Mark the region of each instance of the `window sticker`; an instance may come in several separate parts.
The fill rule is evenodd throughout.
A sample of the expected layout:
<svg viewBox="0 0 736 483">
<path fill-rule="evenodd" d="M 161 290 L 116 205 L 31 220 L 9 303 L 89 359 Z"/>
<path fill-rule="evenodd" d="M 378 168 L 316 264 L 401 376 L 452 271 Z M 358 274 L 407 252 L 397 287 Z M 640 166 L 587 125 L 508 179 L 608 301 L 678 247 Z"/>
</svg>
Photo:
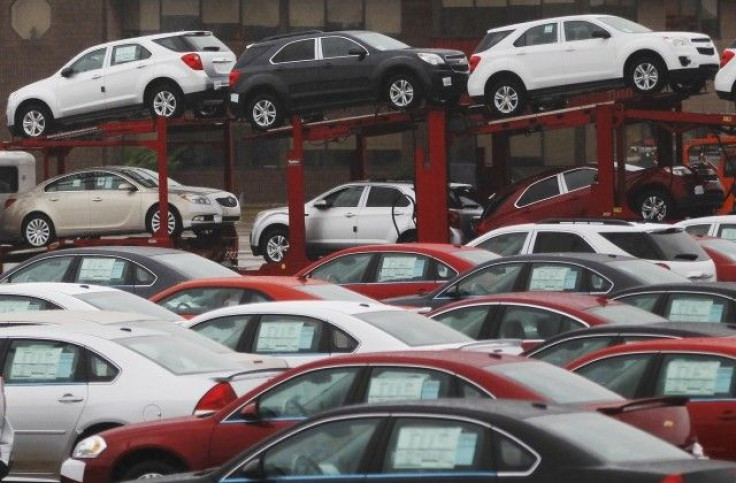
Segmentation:
<svg viewBox="0 0 736 483">
<path fill-rule="evenodd" d="M 459 436 L 458 444 L 455 455 L 455 465 L 464 466 L 468 466 L 472 465 L 474 460 L 477 440 L 477 433 L 464 433 Z"/>
<path fill-rule="evenodd" d="M 300 332 L 299 350 L 309 350 L 312 348 L 313 338 L 314 340 L 315 327 L 311 325 L 303 325 Z"/>
<path fill-rule="evenodd" d="M 665 377 L 665 384 L 664 391 L 665 395 L 711 396 L 715 393 L 716 380 L 718 376 L 718 371 L 720 367 L 720 361 L 714 361 L 673 360 L 668 364 Z"/>
<path fill-rule="evenodd" d="M 404 427 L 399 430 L 397 445 L 394 457 L 394 469 L 451 469 L 455 467 L 460 436 L 462 428 L 420 427 Z"/>
<path fill-rule="evenodd" d="M 736 241 L 736 228 L 727 227 L 723 227 L 720 231 L 720 238 L 724 238 L 724 239 L 732 241 Z"/>
<path fill-rule="evenodd" d="M 391 257 L 383 260 L 379 275 L 379 281 L 385 281 L 407 279 L 414 278 L 417 273 L 420 275 L 423 274 L 424 266 L 424 260 L 420 259 L 404 257 Z"/>
<path fill-rule="evenodd" d="M 62 370 L 69 366 L 68 373 L 71 374 L 71 363 L 66 361 L 62 365 L 62 348 L 52 348 L 46 345 L 33 345 L 22 347 L 16 347 L 10 373 L 10 378 L 17 382 L 39 380 L 44 380 L 55 379 Z M 68 355 L 73 357 L 73 353 Z"/>
<path fill-rule="evenodd" d="M 78 277 L 80 280 L 91 281 L 108 281 L 123 278 L 123 273 L 125 264 L 124 261 L 111 258 L 84 258 L 81 264 Z"/>
<path fill-rule="evenodd" d="M 439 381 L 428 380 L 428 375 L 409 374 L 397 375 L 399 374 L 383 373 L 389 375 L 384 375 L 377 377 L 371 379 L 367 398 L 367 402 L 377 402 L 416 399 L 436 399 L 439 393 L 440 385 Z"/>
<path fill-rule="evenodd" d="M 718 304 L 715 306 L 712 299 L 695 298 L 679 298 L 672 301 L 668 318 L 673 321 L 678 322 L 720 322 L 724 305 Z"/>
<path fill-rule="evenodd" d="M 8 313 L 12 312 L 34 310 L 38 310 L 38 307 L 31 307 L 31 300 L 2 300 L 0 303 L 0 313 Z"/>
<path fill-rule="evenodd" d="M 128 62 L 136 60 L 137 46 L 133 45 L 127 46 L 119 47 L 115 49 L 115 57 L 114 62 L 115 64 L 120 63 Z"/>
<path fill-rule="evenodd" d="M 573 290 L 576 286 L 579 273 L 569 267 L 549 266 L 545 267 L 539 267 L 533 269 L 529 285 L 529 291 L 554 291 Z"/>
<path fill-rule="evenodd" d="M 553 24 L 549 24 L 544 26 L 544 32 L 545 34 L 549 34 L 553 33 L 554 26 Z"/>
<path fill-rule="evenodd" d="M 303 322 L 264 322 L 261 324 L 256 346 L 256 350 L 266 352 L 298 352 L 302 339 L 301 333 L 304 325 Z"/>
<path fill-rule="evenodd" d="M 732 384 L 734 368 L 732 367 L 719 367 L 717 373 L 714 388 L 714 392 L 718 394 L 731 394 L 731 384 Z"/>
</svg>

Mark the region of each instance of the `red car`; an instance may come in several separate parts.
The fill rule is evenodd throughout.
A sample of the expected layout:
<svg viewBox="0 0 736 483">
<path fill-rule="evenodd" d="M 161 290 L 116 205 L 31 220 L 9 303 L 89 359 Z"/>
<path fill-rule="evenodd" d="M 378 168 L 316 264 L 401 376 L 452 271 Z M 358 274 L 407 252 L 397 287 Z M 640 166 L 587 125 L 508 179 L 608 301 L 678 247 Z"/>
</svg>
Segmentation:
<svg viewBox="0 0 736 483">
<path fill-rule="evenodd" d="M 461 332 L 470 337 L 478 340 L 493 339 L 521 339 L 523 350 L 529 350 L 548 338 L 573 330 L 601 325 L 620 324 L 643 324 L 667 321 L 659 316 L 627 304 L 610 300 L 604 297 L 569 293 L 521 292 L 468 299 L 443 306 L 426 315 Z"/>
<path fill-rule="evenodd" d="M 736 459 L 736 355 L 736 341 L 732 338 L 692 338 L 675 340 L 665 339 L 621 345 L 591 353 L 570 363 L 566 367 L 628 398 L 638 398 L 668 396 L 683 396 L 691 398 L 688 404 L 693 432 L 709 457 L 721 459 Z"/>
<path fill-rule="evenodd" d="M 736 281 L 736 243 L 722 238 L 694 236 L 696 241 L 713 261 L 716 267 L 716 276 L 718 281 L 732 282 Z"/>
<path fill-rule="evenodd" d="M 482 249 L 446 244 L 418 243 L 391 244 L 360 246 L 339 251 L 321 259 L 306 267 L 296 274 L 297 278 L 320 279 L 341 285 L 351 290 L 379 300 L 386 298 L 407 295 L 416 295 L 430 292 L 458 274 L 481 263 L 495 259 L 497 255 Z"/>
<path fill-rule="evenodd" d="M 369 302 L 376 302 L 374 300 L 336 285 L 319 280 L 308 280 L 285 276 L 243 276 L 230 278 L 210 278 L 198 279 L 180 283 L 156 294 L 150 300 L 186 318 L 191 318 L 197 315 L 219 308 L 230 306 L 269 301 L 310 300 L 318 299 Z"/>
<path fill-rule="evenodd" d="M 560 368 L 542 362 L 516 356 L 466 351 L 442 351 L 438 352 L 404 352 L 341 356 L 309 363 L 288 371 L 260 386 L 226 407 L 207 417 L 192 417 L 131 425 L 100 433 L 96 439 L 82 440 L 62 467 L 62 481 L 105 482 L 127 480 L 146 475 L 198 470 L 218 465 L 277 431 L 316 413 L 348 404 L 364 402 L 386 402 L 410 399 L 465 398 L 501 398 L 551 402 L 598 410 L 651 432 L 672 442 L 683 443 L 690 439 L 690 427 L 683 399 L 665 400 L 629 401 L 599 386 Z M 105 448 L 97 451 L 84 452 L 85 448 Z"/>
<path fill-rule="evenodd" d="M 492 196 L 478 224 L 477 232 L 481 234 L 496 228 L 509 225 L 534 222 L 552 218 L 598 217 L 602 213 L 590 211 L 597 205 L 592 200 L 591 186 L 597 181 L 597 168 L 587 167 L 553 169 L 536 176 L 524 179 L 501 190 Z M 694 216 L 713 213 L 724 201 L 724 189 L 715 171 L 708 165 L 678 166 L 671 169 L 655 167 L 645 169 L 627 165 L 626 188 L 626 200 L 629 208 L 646 221 L 658 222 L 683 214 Z"/>
</svg>

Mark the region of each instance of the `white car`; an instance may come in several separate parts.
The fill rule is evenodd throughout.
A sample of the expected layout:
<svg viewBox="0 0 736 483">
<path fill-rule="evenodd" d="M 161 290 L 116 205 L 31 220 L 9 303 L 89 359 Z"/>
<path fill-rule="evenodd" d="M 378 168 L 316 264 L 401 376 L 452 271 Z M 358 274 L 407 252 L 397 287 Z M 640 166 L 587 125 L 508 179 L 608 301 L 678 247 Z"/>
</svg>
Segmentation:
<svg viewBox="0 0 736 483">
<path fill-rule="evenodd" d="M 667 268 L 678 274 L 698 282 L 716 281 L 715 264 L 699 245 L 680 228 L 665 224 L 628 222 L 621 220 L 577 220 L 572 219 L 546 222 L 512 225 L 489 231 L 466 245 L 481 248 L 506 256 L 540 253 L 559 253 L 563 252 L 596 253 L 633 256 Z"/>
<path fill-rule="evenodd" d="M 692 235 L 710 236 L 717 237 L 736 242 L 736 215 L 718 215 L 687 219 L 674 224 L 684 228 L 686 232 Z"/>
<path fill-rule="evenodd" d="M 517 115 L 523 111 L 531 99 L 563 95 L 569 91 L 624 84 L 641 93 L 659 92 L 668 82 L 673 88 L 690 91 L 698 91 L 703 87 L 705 79 L 714 75 L 719 65 L 718 53 L 712 40 L 705 34 L 685 32 L 654 32 L 643 26 L 620 17 L 605 15 L 576 15 L 534 21 L 495 28 L 489 31 L 470 58 L 471 74 L 468 81 L 468 93 L 476 101 L 487 104 L 495 114 L 505 116 Z"/>
<path fill-rule="evenodd" d="M 274 302 L 251 304 L 214 310 L 190 320 L 186 326 L 201 334 L 219 342 L 234 350 L 261 355 L 274 355 L 287 360 L 291 366 L 338 354 L 406 350 L 435 350 L 459 348 L 476 342 L 461 333 L 438 322 L 413 312 L 382 304 L 328 301 L 295 301 L 291 302 Z"/>
<path fill-rule="evenodd" d="M 223 104 L 228 88 L 228 76 L 236 60 L 234 53 L 208 31 L 181 31 L 120 40 L 90 47 L 74 57 L 50 77 L 33 83 L 11 93 L 8 99 L 6 114 L 9 130 L 16 135 L 26 137 L 44 136 L 54 131 L 59 124 L 68 124 L 95 118 L 112 117 L 124 110 L 147 108 L 153 116 L 175 117 L 181 115 L 187 106 L 193 106 L 205 115 Z"/>
<path fill-rule="evenodd" d="M 729 48 L 724 50 L 721 63 L 721 67 L 716 75 L 714 82 L 714 88 L 719 98 L 732 101 L 736 101 L 736 63 L 733 59 L 736 55 L 736 40 Z"/>
<path fill-rule="evenodd" d="M 12 465 L 9 479 L 45 482 L 59 480 L 60 465 L 79 441 L 106 429 L 126 424 L 209 412 L 226 404 L 262 382 L 275 372 L 244 371 L 244 367 L 219 354 L 168 333 L 135 327 L 109 327 L 104 324 L 77 324 L 70 326 L 43 323 L 41 318 L 31 325 L 1 318 L 0 323 L 0 343 L 5 354 L 2 372 L 5 382 L 8 417 L 16 431 Z M 106 317 L 106 312 L 97 312 L 100 321 Z"/>
</svg>

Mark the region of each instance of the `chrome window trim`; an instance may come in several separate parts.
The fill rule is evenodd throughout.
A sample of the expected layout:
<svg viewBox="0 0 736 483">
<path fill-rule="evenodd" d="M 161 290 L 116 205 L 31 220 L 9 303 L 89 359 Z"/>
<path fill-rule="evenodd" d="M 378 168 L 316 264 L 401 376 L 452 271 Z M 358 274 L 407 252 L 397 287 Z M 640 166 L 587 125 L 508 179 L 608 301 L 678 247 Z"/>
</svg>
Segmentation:
<svg viewBox="0 0 736 483">
<path fill-rule="evenodd" d="M 558 173 L 536 181 L 527 187 L 522 193 L 516 200 L 513 206 L 520 209 L 525 208 L 544 201 L 558 197 L 567 193 L 563 191 L 563 186 L 560 180 L 561 174 L 562 173 Z M 533 187 L 538 184 L 550 179 L 552 178 L 556 178 L 557 186 L 559 190 L 558 194 L 545 198 L 537 200 L 527 204 L 519 205 L 519 201 L 523 198 L 527 191 L 528 191 Z"/>
<path fill-rule="evenodd" d="M 153 276 L 153 281 L 148 285 L 134 283 L 130 284 L 120 285 L 108 285 L 108 287 L 128 286 L 139 287 L 150 287 L 154 285 L 158 280 L 158 276 L 146 267 L 136 262 L 129 258 L 123 256 L 115 255 L 104 254 L 84 253 L 79 254 L 75 254 L 71 255 L 80 257 L 80 265 L 82 261 L 81 258 L 90 256 L 93 257 L 114 258 L 124 260 L 144 270 Z M 88 284 L 92 282 L 80 282 L 74 281 L 70 283 Z"/>
<path fill-rule="evenodd" d="M 529 302 L 521 302 L 494 301 L 490 302 L 472 302 L 457 308 L 439 311 L 434 314 L 430 318 L 450 312 L 466 308 L 480 306 L 489 306 L 494 305 L 507 307 L 506 306 L 522 307 L 538 309 L 547 312 L 551 312 L 574 320 L 583 325 L 579 329 L 589 328 L 591 326 L 588 323 L 575 316 L 557 309 L 547 307 Z"/>
</svg>

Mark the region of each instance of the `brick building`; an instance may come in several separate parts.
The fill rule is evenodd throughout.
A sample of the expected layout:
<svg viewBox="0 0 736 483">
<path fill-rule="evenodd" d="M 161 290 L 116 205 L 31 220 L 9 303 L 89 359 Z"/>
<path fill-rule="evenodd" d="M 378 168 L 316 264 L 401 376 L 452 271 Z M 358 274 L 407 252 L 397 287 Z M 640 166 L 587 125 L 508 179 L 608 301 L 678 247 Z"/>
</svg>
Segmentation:
<svg viewBox="0 0 736 483">
<path fill-rule="evenodd" d="M 351 28 L 381 31 L 416 46 L 452 46 L 470 50 L 490 27 L 539 18 L 579 13 L 609 13 L 624 16 L 658 30 L 702 31 L 711 35 L 722 49 L 736 37 L 736 0 L 84 0 L 0 0 L 0 41 L 4 55 L 0 56 L 0 103 L 4 117 L 6 97 L 14 89 L 51 74 L 76 53 L 89 46 L 110 40 L 162 31 L 189 29 L 210 29 L 239 55 L 247 43 L 267 35 L 296 30 L 315 29 L 331 30 Z M 512 176 L 519 177 L 546 166 L 577 164 L 594 161 L 595 139 L 593 128 L 512 137 Z M 286 198 L 283 173 L 289 141 L 274 140 L 237 145 L 237 191 L 245 194 L 247 202 L 280 203 Z M 348 167 L 354 155 L 355 139 L 307 147 L 307 195 L 315 194 L 350 177 Z M 411 178 L 414 134 L 406 133 L 368 139 L 368 172 L 374 177 Z M 195 146 L 172 149 L 174 176 L 184 182 L 215 185 L 221 184 L 222 152 Z M 449 150 L 449 169 L 452 180 L 473 181 L 476 157 L 483 156 L 485 164 L 492 164 L 489 139 L 480 136 L 455 143 Z M 130 149 L 74 150 L 68 162 L 71 167 L 125 162 L 141 154 Z M 687 100 L 684 109 L 700 112 L 734 112 L 733 104 L 718 100 L 712 93 Z M 648 126 L 631 126 L 627 141 L 632 145 L 648 135 Z M 3 129 L 2 140 L 10 135 Z"/>
</svg>

